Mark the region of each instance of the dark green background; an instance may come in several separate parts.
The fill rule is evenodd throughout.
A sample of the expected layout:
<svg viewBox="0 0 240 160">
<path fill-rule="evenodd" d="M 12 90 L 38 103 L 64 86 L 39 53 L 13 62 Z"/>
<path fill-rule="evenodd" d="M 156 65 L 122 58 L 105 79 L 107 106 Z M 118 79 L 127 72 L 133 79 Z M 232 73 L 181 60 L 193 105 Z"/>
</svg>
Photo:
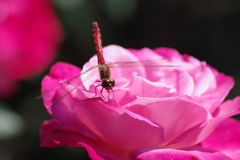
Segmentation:
<svg viewBox="0 0 240 160">
<path fill-rule="evenodd" d="M 59 50 L 59 54 L 56 61 L 62 61 L 71 63 L 80 67 L 92 57 L 95 53 L 92 35 L 92 21 L 97 21 L 101 29 L 103 45 L 116 44 L 126 48 L 132 48 L 139 49 L 144 47 L 155 48 L 163 46 L 177 49 L 182 53 L 186 53 L 206 62 L 221 72 L 234 77 L 236 82 L 235 88 L 231 92 L 227 99 L 235 97 L 240 94 L 240 11 L 240 5 L 239 0 L 203 0 L 199 1 L 189 0 L 92 0 L 54 0 L 55 9 L 62 23 L 64 30 L 64 39 Z M 40 87 L 41 79 L 48 73 L 49 69 L 43 73 L 33 78 L 21 82 L 21 87 L 19 92 L 12 99 L 0 102 L 1 106 L 8 108 L 13 115 L 9 116 L 9 120 L 6 125 L 10 126 L 11 119 L 18 117 L 19 123 L 19 129 L 7 136 L 0 136 L 0 160 L 64 160 L 69 159 L 73 160 L 88 159 L 88 155 L 84 149 L 66 147 L 52 148 L 39 148 L 39 133 L 40 127 L 43 121 L 51 118 L 46 112 L 41 100 L 35 99 L 40 93 Z"/>
</svg>

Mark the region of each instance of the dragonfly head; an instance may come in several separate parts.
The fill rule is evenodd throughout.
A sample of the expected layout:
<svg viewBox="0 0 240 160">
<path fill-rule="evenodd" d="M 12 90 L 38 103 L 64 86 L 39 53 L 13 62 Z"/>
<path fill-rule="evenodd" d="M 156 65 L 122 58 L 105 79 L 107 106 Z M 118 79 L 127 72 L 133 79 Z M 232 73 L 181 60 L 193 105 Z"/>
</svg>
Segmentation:
<svg viewBox="0 0 240 160">
<path fill-rule="evenodd" d="M 115 81 L 112 79 L 105 79 L 103 80 L 102 81 L 102 87 L 106 89 L 107 90 L 111 90 L 115 85 Z"/>
</svg>

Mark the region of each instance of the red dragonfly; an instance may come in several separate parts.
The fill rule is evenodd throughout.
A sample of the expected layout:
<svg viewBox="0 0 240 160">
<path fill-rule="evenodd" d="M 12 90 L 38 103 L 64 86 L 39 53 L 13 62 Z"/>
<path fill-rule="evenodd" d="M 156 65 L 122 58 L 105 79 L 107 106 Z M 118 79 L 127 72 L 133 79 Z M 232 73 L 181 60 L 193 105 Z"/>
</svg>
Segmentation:
<svg viewBox="0 0 240 160">
<path fill-rule="evenodd" d="M 42 98 L 47 102 L 51 102 L 52 98 L 48 98 L 56 92 L 54 91 L 60 91 L 61 96 L 52 103 L 50 107 L 51 107 L 60 101 L 65 97 L 72 92 L 91 77 L 98 72 L 99 72 L 101 81 L 101 85 L 95 86 L 97 87 L 102 86 L 101 94 L 103 99 L 105 99 L 105 98 L 102 93 L 104 89 L 109 92 L 111 90 L 113 94 L 113 90 L 112 90 L 115 85 L 115 83 L 114 79 L 111 79 L 111 75 L 110 68 L 121 68 L 142 67 L 174 67 L 170 65 L 161 65 L 162 60 L 164 59 L 147 60 L 143 61 L 138 61 L 118 62 L 114 62 L 106 63 L 103 55 L 102 44 L 100 29 L 97 22 L 93 22 L 93 35 L 95 46 L 95 48 L 97 52 L 96 54 L 98 59 L 98 65 L 93 67 L 82 73 L 70 79 L 65 81 L 54 87 L 46 91 L 45 91 L 39 96 L 36 98 Z M 95 87 L 95 91 L 96 93 L 96 89 Z"/>
</svg>

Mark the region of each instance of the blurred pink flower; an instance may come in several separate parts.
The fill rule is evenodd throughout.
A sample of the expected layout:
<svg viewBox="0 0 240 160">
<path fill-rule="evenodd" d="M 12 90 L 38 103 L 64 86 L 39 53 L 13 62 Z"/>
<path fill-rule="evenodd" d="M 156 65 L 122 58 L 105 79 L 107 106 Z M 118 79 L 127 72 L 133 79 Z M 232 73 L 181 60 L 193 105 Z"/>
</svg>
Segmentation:
<svg viewBox="0 0 240 160">
<path fill-rule="evenodd" d="M 152 160 L 160 159 L 171 160 L 219 160 L 240 159 L 240 122 L 228 118 L 240 113 L 240 97 L 223 102 L 224 99 L 234 84 L 233 79 L 219 72 L 204 62 L 201 62 L 193 57 L 179 54 L 177 50 L 166 48 L 159 48 L 152 50 L 148 48 L 144 48 L 139 50 L 129 49 L 125 49 L 119 46 L 112 45 L 104 48 L 104 53 L 107 61 L 111 62 L 118 61 L 136 61 L 150 59 L 156 59 L 167 58 L 167 63 L 181 67 L 121 68 L 111 69 L 112 75 L 116 82 L 117 86 L 114 92 L 114 99 L 104 102 L 101 97 L 95 98 L 87 98 L 87 89 L 94 92 L 93 82 L 99 78 L 96 75 L 84 83 L 85 90 L 78 88 L 55 105 L 47 110 L 54 119 L 50 120 L 44 122 L 40 133 L 41 139 L 41 146 L 46 147 L 53 147 L 65 145 L 72 147 L 83 147 L 87 150 L 90 157 L 95 160 L 127 160 L 131 159 Z M 51 88 L 65 80 L 80 74 L 81 70 L 75 66 L 62 62 L 58 62 L 51 69 L 50 74 L 43 79 L 42 84 L 42 91 Z M 62 95 L 57 89 L 47 100 L 43 98 L 46 109 L 51 106 L 52 102 Z M 89 62 L 85 64 L 83 71 L 90 67 L 95 66 L 97 62 L 95 55 Z"/>
<path fill-rule="evenodd" d="M 3 86 L 4 88 L 1 87 L 0 93 L 0 97 L 6 97 L 10 96 L 14 92 L 17 81 L 31 77 L 43 71 L 49 66 L 56 56 L 58 46 L 62 38 L 62 34 L 61 27 L 50 0 L 0 0 L 0 70 L 0 86 Z"/>
</svg>

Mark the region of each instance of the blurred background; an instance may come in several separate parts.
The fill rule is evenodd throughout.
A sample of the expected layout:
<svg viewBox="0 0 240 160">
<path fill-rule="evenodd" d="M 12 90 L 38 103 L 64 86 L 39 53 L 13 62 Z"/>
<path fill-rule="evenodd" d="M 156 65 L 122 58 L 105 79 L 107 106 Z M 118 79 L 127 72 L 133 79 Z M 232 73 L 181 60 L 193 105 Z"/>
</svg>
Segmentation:
<svg viewBox="0 0 240 160">
<path fill-rule="evenodd" d="M 5 0 L 0 0 L 0 160 L 56 160 L 54 159 L 62 160 L 69 159 L 74 160 L 85 159 L 89 159 L 85 150 L 67 147 L 51 148 L 39 148 L 39 131 L 43 120 L 51 119 L 43 106 L 42 101 L 35 98 L 40 94 L 41 82 L 42 78 L 49 72 L 51 65 L 58 61 L 64 61 L 82 67 L 95 53 L 92 35 L 92 22 L 97 21 L 101 29 L 103 45 L 116 44 L 126 48 L 130 48 L 139 49 L 144 47 L 155 48 L 164 46 L 174 48 L 183 54 L 185 53 L 193 56 L 202 61 L 205 61 L 219 71 L 234 77 L 236 84 L 226 99 L 233 98 L 240 94 L 240 5 L 239 0 L 205 0 L 199 1 L 183 0 L 82 0 Z"/>
</svg>

